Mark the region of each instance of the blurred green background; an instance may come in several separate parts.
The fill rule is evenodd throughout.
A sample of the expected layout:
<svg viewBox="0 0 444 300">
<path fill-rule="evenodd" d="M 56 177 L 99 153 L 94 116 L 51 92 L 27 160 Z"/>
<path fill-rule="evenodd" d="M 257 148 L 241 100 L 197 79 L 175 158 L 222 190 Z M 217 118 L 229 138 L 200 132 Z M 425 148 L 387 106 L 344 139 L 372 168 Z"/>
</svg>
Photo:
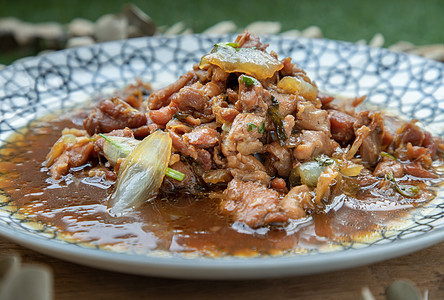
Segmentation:
<svg viewBox="0 0 444 300">
<path fill-rule="evenodd" d="M 385 47 L 401 40 L 409 41 L 417 45 L 444 43 L 444 0 L 374 0 L 370 1 L 348 0 L 302 0 L 298 1 L 282 0 L 264 0 L 250 1 L 232 0 L 220 1 L 198 0 L 141 0 L 123 1 L 101 0 L 73 0 L 69 1 L 51 0 L 0 0 L 0 17 L 13 16 L 28 22 L 39 22 L 54 21 L 66 24 L 77 16 L 95 21 L 102 15 L 108 13 L 118 13 L 125 2 L 132 2 L 152 17 L 158 26 L 165 25 L 169 26 L 182 21 L 195 32 L 200 32 L 220 21 L 227 20 L 233 20 L 240 29 L 255 21 L 280 21 L 282 25 L 282 31 L 293 29 L 303 29 L 312 25 L 319 26 L 322 30 L 325 38 L 352 41 L 363 39 L 368 41 L 377 33 L 382 33 L 385 38 Z M 9 63 L 18 57 L 18 53 L 0 53 L 0 63 Z"/>
</svg>

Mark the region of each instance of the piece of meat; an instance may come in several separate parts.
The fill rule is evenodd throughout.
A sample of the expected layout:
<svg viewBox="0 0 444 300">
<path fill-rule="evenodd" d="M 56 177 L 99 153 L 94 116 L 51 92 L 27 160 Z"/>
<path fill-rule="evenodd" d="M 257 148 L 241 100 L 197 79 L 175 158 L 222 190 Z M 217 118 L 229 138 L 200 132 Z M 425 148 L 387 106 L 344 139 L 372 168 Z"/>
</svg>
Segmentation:
<svg viewBox="0 0 444 300">
<path fill-rule="evenodd" d="M 436 159 L 437 158 L 438 142 L 438 141 L 434 139 L 432 135 L 427 131 L 424 131 L 424 138 L 422 143 L 422 147 L 428 148 L 430 151 L 430 155 L 432 159 Z"/>
<path fill-rule="evenodd" d="M 397 149 L 396 153 L 399 155 L 399 159 L 403 160 L 407 160 L 421 164 L 425 169 L 430 169 L 432 166 L 432 162 L 433 162 L 430 148 L 423 147 L 419 146 L 414 146 L 409 142 L 406 146 L 405 148 Z"/>
<path fill-rule="evenodd" d="M 328 111 L 316 108 L 312 102 L 306 101 L 299 101 L 297 104 L 297 108 L 296 119 L 295 121 L 296 125 L 299 129 L 312 130 L 322 131 L 328 133 L 330 132 L 330 122 L 328 116 Z"/>
<path fill-rule="evenodd" d="M 96 108 L 93 109 L 83 123 L 83 127 L 91 136 L 97 133 L 107 133 L 117 129 L 122 129 L 126 127 L 131 128 L 136 128 L 147 125 L 147 117 L 144 113 L 133 108 L 123 100 L 118 98 L 114 98 L 112 99 L 106 99 L 101 101 Z"/>
<path fill-rule="evenodd" d="M 155 131 L 154 129 L 154 131 L 150 129 L 150 125 L 154 125 L 152 124 L 148 125 L 144 125 L 140 127 L 133 129 L 132 130 L 134 137 L 141 140 L 148 136 L 150 134 Z"/>
<path fill-rule="evenodd" d="M 233 104 L 237 102 L 239 98 L 239 94 L 237 92 L 230 88 L 227 88 L 226 93 L 227 102 L 231 104 Z M 236 78 L 236 84 L 238 84 L 238 80 Z"/>
<path fill-rule="evenodd" d="M 48 168 L 50 165 L 50 172 L 53 179 L 58 179 L 62 176 L 67 174 L 71 168 L 79 167 L 85 165 L 90 158 L 90 157 L 94 152 L 94 145 L 88 137 L 77 137 L 74 142 L 70 142 L 64 145 L 64 149 L 63 150 L 58 157 L 54 158 L 52 164 L 47 164 Z"/>
<path fill-rule="evenodd" d="M 216 169 L 214 170 L 210 170 L 206 172 L 202 175 L 202 179 L 207 183 L 211 184 L 226 183 L 230 182 L 233 177 L 232 178 L 231 172 L 227 169 Z"/>
<path fill-rule="evenodd" d="M 239 44 L 239 47 L 244 48 L 256 48 L 262 51 L 265 51 L 269 44 L 265 44 L 261 43 L 260 38 L 257 36 L 253 34 L 248 31 L 243 31 L 245 32 L 241 34 L 236 38 L 235 43 Z"/>
<path fill-rule="evenodd" d="M 355 135 L 354 130 L 354 123 L 356 122 L 356 118 L 346 113 L 336 110 L 328 110 L 329 115 L 331 132 L 333 139 L 339 143 L 344 147 L 351 143 L 353 140 Z"/>
<path fill-rule="evenodd" d="M 229 103 L 225 101 L 225 96 L 223 95 L 218 95 L 220 96 L 213 97 L 211 101 L 212 101 L 212 111 L 216 118 L 216 121 L 220 124 L 228 123 L 231 124 L 239 113 L 239 111 L 232 107 L 231 107 Z"/>
<path fill-rule="evenodd" d="M 284 130 L 286 134 L 287 137 L 290 137 L 292 133 L 293 129 L 295 126 L 295 117 L 292 115 L 287 115 L 283 120 L 283 124 Z M 288 139 L 287 140 L 288 142 Z"/>
<path fill-rule="evenodd" d="M 206 150 L 204 149 L 197 149 L 197 157 L 196 162 L 197 162 L 202 166 L 205 171 L 207 171 L 211 170 L 213 163 L 211 154 Z"/>
<path fill-rule="evenodd" d="M 364 126 L 368 127 L 369 131 L 364 135 L 366 136 L 362 139 L 362 143 L 359 150 L 363 164 L 367 164 L 371 167 L 375 166 L 379 160 L 381 151 L 381 147 L 383 138 L 384 126 L 384 122 L 382 114 L 378 112 L 375 113 L 367 111 L 364 111 L 357 114 L 357 120 L 354 125 L 355 131 L 355 136 L 357 136 L 361 133 L 360 129 Z"/>
<path fill-rule="evenodd" d="M 293 113 L 297 108 L 297 102 L 305 100 L 301 96 L 293 94 L 286 94 L 277 92 L 272 90 L 271 93 L 279 103 L 279 112 L 282 117 L 284 117 L 288 115 Z"/>
<path fill-rule="evenodd" d="M 396 146 L 401 147 L 410 143 L 414 146 L 424 147 L 430 150 L 430 154 L 433 159 L 436 158 L 437 150 L 438 148 L 437 143 L 433 137 L 428 131 L 424 131 L 417 126 L 414 121 L 406 124 L 397 130 L 395 140 Z"/>
<path fill-rule="evenodd" d="M 209 98 L 211 98 L 221 94 L 221 88 L 216 84 L 212 82 L 207 82 L 202 88 L 204 92 L 205 96 L 206 96 Z"/>
<path fill-rule="evenodd" d="M 318 97 L 321 103 L 323 108 L 326 109 L 328 107 L 331 102 L 335 100 L 335 97 L 331 95 L 326 94 L 322 92 L 318 92 Z"/>
<path fill-rule="evenodd" d="M 318 131 L 302 130 L 301 134 L 299 134 L 299 144 L 294 148 L 293 152 L 293 156 L 298 160 L 306 161 L 323 154 L 330 156 L 339 146 L 336 142 L 329 137 L 328 134 L 322 131 Z"/>
<path fill-rule="evenodd" d="M 178 120 L 179 119 L 174 118 L 167 123 L 166 128 L 167 131 L 171 131 L 176 133 L 177 134 L 182 135 L 186 133 L 188 133 L 192 131 L 192 127 L 191 127 L 183 122 Z"/>
<path fill-rule="evenodd" d="M 268 185 L 271 179 L 271 178 L 267 173 L 265 168 L 261 162 L 258 159 L 251 155 L 243 155 L 237 152 L 237 155 L 232 155 L 227 157 L 227 165 L 233 177 L 245 181 L 249 181 L 260 182 L 265 185 Z"/>
<path fill-rule="evenodd" d="M 199 81 L 189 86 L 186 86 L 171 95 L 169 99 L 170 100 L 169 104 L 158 109 L 153 109 L 149 111 L 149 117 L 155 124 L 163 125 L 167 124 L 176 114 L 188 115 L 190 116 L 184 117 L 185 121 L 192 124 L 199 124 L 215 119 L 211 112 L 211 103 L 210 98 L 220 93 L 220 88 L 215 84 L 210 82 L 203 86 Z M 197 118 L 193 117 L 192 114 L 196 114 Z"/>
<path fill-rule="evenodd" d="M 357 97 L 351 98 L 352 97 L 348 97 L 336 96 L 338 97 L 333 97 L 333 99 L 329 98 L 321 100 L 321 104 L 322 103 L 322 101 L 327 102 L 323 105 L 323 108 L 328 109 L 332 109 L 344 112 L 345 113 L 355 116 L 356 112 L 356 107 L 363 103 L 365 101 L 366 97 L 366 96 Z"/>
<path fill-rule="evenodd" d="M 414 162 L 416 163 L 411 163 L 404 165 L 404 169 L 407 174 L 420 178 L 437 178 L 439 177 L 435 174 L 425 169 L 424 168 L 421 164 Z"/>
<path fill-rule="evenodd" d="M 152 90 L 152 88 L 150 84 L 142 82 L 140 79 L 136 79 L 136 83 L 134 84 L 130 84 L 124 88 L 122 92 L 122 96 L 128 104 L 137 109 L 141 108 L 143 106 L 145 99 L 144 97 L 151 94 Z"/>
<path fill-rule="evenodd" d="M 180 152 L 182 155 L 190 157 L 201 165 L 203 166 L 204 170 L 211 170 L 213 162 L 211 154 L 207 150 L 198 148 L 194 145 L 189 143 L 187 138 L 185 138 L 185 135 L 180 135 L 173 130 L 169 130 L 168 132 L 172 140 L 172 145 L 174 150 Z"/>
<path fill-rule="evenodd" d="M 297 65 L 291 62 L 291 57 L 287 57 L 283 59 L 282 62 L 284 66 L 283 67 L 280 71 L 281 75 L 286 76 L 291 76 L 295 74 L 298 70 L 300 70 L 297 66 Z"/>
<path fill-rule="evenodd" d="M 395 178 L 399 178 L 403 176 L 404 174 L 404 168 L 402 164 L 392 159 L 383 159 L 385 160 L 379 162 L 373 172 L 373 175 L 379 177 L 385 177 L 388 172 L 392 172 Z"/>
<path fill-rule="evenodd" d="M 173 117 L 176 113 L 177 113 L 178 109 L 176 106 L 172 105 L 168 105 L 161 108 L 157 110 L 151 110 L 148 112 L 149 116 L 152 121 L 153 122 L 158 125 L 166 125 Z"/>
<path fill-rule="evenodd" d="M 288 216 L 279 210 L 279 206 L 280 196 L 278 192 L 272 189 L 268 189 L 265 185 L 254 182 L 246 182 L 236 179 L 231 180 L 223 194 L 223 200 L 220 205 L 220 210 L 223 215 L 228 215 L 233 221 L 245 223 L 248 226 L 254 228 L 271 224 L 280 223 L 288 222 Z"/>
<path fill-rule="evenodd" d="M 233 155 L 238 152 L 244 155 L 254 154 L 259 152 L 263 152 L 263 143 L 259 139 L 264 135 L 257 130 L 262 127 L 265 120 L 265 118 L 252 113 L 242 113 L 237 115 L 228 134 L 224 137 L 222 145 L 222 151 L 225 156 Z"/>
<path fill-rule="evenodd" d="M 313 201 L 313 196 L 309 187 L 305 185 L 300 185 L 292 188 L 284 197 L 279 204 L 281 208 L 286 214 L 290 219 L 297 219 L 302 218 L 306 216 L 306 211 L 313 210 L 315 207 Z"/>
<path fill-rule="evenodd" d="M 202 86 L 199 82 L 190 86 L 186 86 L 181 89 L 176 93 L 171 96 L 171 102 L 175 104 L 174 106 L 178 108 L 181 111 L 189 112 L 190 111 L 203 111 L 205 107 L 208 103 L 209 97 L 206 96 Z"/>
<path fill-rule="evenodd" d="M 411 122 L 406 124 L 397 130 L 397 132 L 396 141 L 397 145 L 405 145 L 410 142 L 413 146 L 421 146 L 425 138 L 424 133 L 414 122 Z"/>
<path fill-rule="evenodd" d="M 206 126 L 197 127 L 190 132 L 183 135 L 183 138 L 186 143 L 193 145 L 199 148 L 208 148 L 213 147 L 220 143 L 221 137 L 219 133 L 215 130 Z"/>
<path fill-rule="evenodd" d="M 271 95 L 269 91 L 263 88 L 263 86 L 259 83 L 255 84 L 251 86 L 247 87 L 245 83 L 242 83 L 242 76 L 239 76 L 238 81 L 239 79 L 239 93 L 238 102 L 241 107 L 242 112 L 254 112 L 262 116 L 265 116 L 268 108 L 268 104 L 266 103 L 271 103 Z"/>
<path fill-rule="evenodd" d="M 153 92 L 148 99 L 148 106 L 150 110 L 156 110 L 169 104 L 170 102 L 170 96 L 177 92 L 193 79 L 194 75 L 192 71 L 190 71 L 183 75 L 176 81 L 164 88 Z"/>
<path fill-rule="evenodd" d="M 383 138 L 382 145 L 384 149 L 387 149 L 393 146 L 395 141 L 395 137 L 397 134 L 397 130 L 401 127 L 403 126 L 404 122 L 400 120 L 400 119 L 393 116 L 388 115 L 384 115 L 384 133 Z"/>
<path fill-rule="evenodd" d="M 278 191 L 279 192 L 283 193 L 287 193 L 288 191 L 286 184 L 286 181 L 282 178 L 276 177 L 270 181 L 270 188 L 272 188 Z"/>
<path fill-rule="evenodd" d="M 193 146 L 189 144 L 185 143 L 180 135 L 173 131 L 168 131 L 169 134 L 172 140 L 172 147 L 177 151 L 181 153 L 185 156 L 188 156 L 197 161 L 198 155 L 197 149 Z"/>
<path fill-rule="evenodd" d="M 230 73 L 225 72 L 222 68 L 218 67 L 219 66 L 212 65 L 213 69 L 211 81 L 212 82 L 216 84 L 220 87 L 222 87 L 226 88 L 226 82 L 230 74 Z"/>
<path fill-rule="evenodd" d="M 279 142 L 275 141 L 265 146 L 265 151 L 266 151 L 273 156 L 271 164 L 276 170 L 280 177 L 288 177 L 292 169 L 292 161 L 291 154 L 290 150 L 283 146 L 281 146 Z"/>
<path fill-rule="evenodd" d="M 220 168 L 226 168 L 227 164 L 227 160 L 226 159 L 223 155 L 221 149 L 221 145 L 216 145 L 213 149 L 213 160 L 217 167 Z"/>
</svg>

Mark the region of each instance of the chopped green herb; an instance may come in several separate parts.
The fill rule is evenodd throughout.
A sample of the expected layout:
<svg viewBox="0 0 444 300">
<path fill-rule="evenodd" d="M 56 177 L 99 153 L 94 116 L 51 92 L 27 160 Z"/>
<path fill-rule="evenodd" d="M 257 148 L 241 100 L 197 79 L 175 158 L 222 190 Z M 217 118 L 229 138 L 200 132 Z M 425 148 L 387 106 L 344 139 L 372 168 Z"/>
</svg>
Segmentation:
<svg viewBox="0 0 444 300">
<path fill-rule="evenodd" d="M 399 185 L 396 181 L 394 177 L 394 175 L 392 171 L 390 171 L 386 174 L 385 179 L 390 181 L 392 183 L 395 190 L 402 195 L 410 198 L 416 196 L 420 190 L 420 186 L 406 185 Z"/>
<path fill-rule="evenodd" d="M 246 129 L 250 132 L 256 129 L 257 127 L 258 129 L 257 125 L 251 122 L 249 122 L 248 124 L 247 122 L 248 129 Z"/>
<path fill-rule="evenodd" d="M 265 125 L 264 121 L 262 121 L 259 127 L 254 123 L 252 122 L 247 123 L 247 130 L 250 132 L 255 130 L 256 128 L 258 132 L 258 133 L 263 134 L 265 131 Z"/>
<path fill-rule="evenodd" d="M 246 87 L 250 87 L 259 83 L 255 78 L 254 78 L 246 75 L 242 75 L 241 78 L 241 83 L 245 84 Z"/>
<path fill-rule="evenodd" d="M 258 129 L 258 133 L 263 134 L 265 131 L 265 123 L 266 122 L 262 121 L 259 128 Z"/>
<path fill-rule="evenodd" d="M 335 161 L 331 158 L 325 155 L 320 155 L 322 156 L 317 157 L 314 159 L 319 165 L 324 166 L 332 165 L 334 162 Z"/>
<path fill-rule="evenodd" d="M 288 138 L 283 125 L 282 117 L 279 112 L 279 103 L 276 98 L 272 96 L 272 104 L 268 109 L 268 114 L 271 118 L 274 125 L 275 125 L 276 131 L 276 135 L 282 147 L 284 145 L 287 138 Z"/>
<path fill-rule="evenodd" d="M 181 181 L 185 178 L 185 174 L 182 173 L 176 170 L 169 168 L 167 168 L 165 175 L 170 177 L 176 180 Z"/>
</svg>

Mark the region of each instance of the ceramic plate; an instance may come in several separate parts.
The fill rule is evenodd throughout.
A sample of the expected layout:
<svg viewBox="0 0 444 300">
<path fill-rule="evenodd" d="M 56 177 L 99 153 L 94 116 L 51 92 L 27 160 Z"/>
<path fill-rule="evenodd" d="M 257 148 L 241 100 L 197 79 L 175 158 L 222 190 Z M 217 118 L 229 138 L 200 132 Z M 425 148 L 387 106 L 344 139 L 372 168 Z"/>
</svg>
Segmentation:
<svg viewBox="0 0 444 300">
<path fill-rule="evenodd" d="M 181 278 L 219 279 L 260 278 L 307 274 L 336 270 L 375 262 L 413 252 L 444 240 L 444 198 L 442 194 L 433 201 L 417 211 L 400 226 L 381 233 L 369 240 L 341 245 L 333 249 L 289 256 L 249 258 L 209 258 L 150 253 L 143 255 L 134 255 L 95 249 L 59 239 L 56 234 L 31 225 L 31 220 L 18 214 L 2 189 L 0 196 L 0 234 L 20 244 L 55 257 L 95 267 L 136 274 Z M 154 88 L 160 88 L 171 82 L 184 73 L 218 42 L 234 40 L 234 36 L 192 36 L 145 38 L 101 44 L 90 47 L 67 50 L 15 63 L 0 72 L 0 142 L 4 146 L 8 137 L 31 121 L 53 111 L 61 111 L 89 100 L 94 95 L 118 89 L 138 78 L 151 83 Z M 368 95 L 369 103 L 410 119 L 417 119 L 434 134 L 444 136 L 444 64 L 417 57 L 349 43 L 320 39 L 286 38 L 278 36 L 271 36 L 263 39 L 281 57 L 289 56 L 313 78 L 321 90 L 348 96 Z"/>
</svg>

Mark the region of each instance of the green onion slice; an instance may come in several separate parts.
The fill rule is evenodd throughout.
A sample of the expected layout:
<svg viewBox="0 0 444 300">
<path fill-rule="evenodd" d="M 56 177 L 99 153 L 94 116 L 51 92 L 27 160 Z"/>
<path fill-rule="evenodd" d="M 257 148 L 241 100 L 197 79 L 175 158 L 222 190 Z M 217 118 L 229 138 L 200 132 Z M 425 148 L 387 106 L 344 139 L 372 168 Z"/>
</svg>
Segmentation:
<svg viewBox="0 0 444 300">
<path fill-rule="evenodd" d="M 179 181 L 183 181 L 186 175 L 174 169 L 168 168 L 167 169 L 165 175 Z"/>
<path fill-rule="evenodd" d="M 385 178 L 392 183 L 395 190 L 402 195 L 409 198 L 416 196 L 420 190 L 420 186 L 406 185 L 399 185 L 396 181 L 394 177 L 394 175 L 392 171 L 390 171 L 386 174 Z"/>
</svg>

